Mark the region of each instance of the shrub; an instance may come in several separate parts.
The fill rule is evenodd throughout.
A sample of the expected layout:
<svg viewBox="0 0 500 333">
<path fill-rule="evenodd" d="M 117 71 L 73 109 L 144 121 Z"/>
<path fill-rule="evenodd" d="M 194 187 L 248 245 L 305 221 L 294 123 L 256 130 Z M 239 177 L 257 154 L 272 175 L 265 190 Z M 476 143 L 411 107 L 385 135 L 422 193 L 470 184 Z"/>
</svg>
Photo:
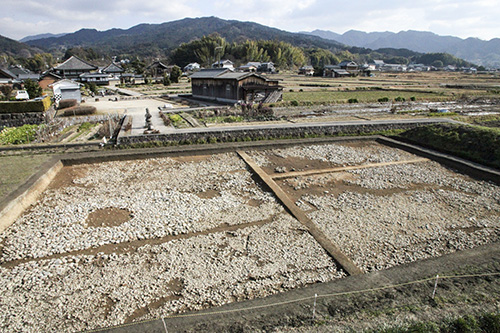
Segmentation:
<svg viewBox="0 0 500 333">
<path fill-rule="evenodd" d="M 355 98 L 350 98 L 348 101 L 348 103 L 358 103 L 358 100 Z"/>
<path fill-rule="evenodd" d="M 384 102 L 388 102 L 389 100 L 389 98 L 387 97 L 381 97 L 383 98 L 379 98 L 378 101 L 379 102 L 383 103 Z"/>
<path fill-rule="evenodd" d="M 96 112 L 96 108 L 93 106 L 75 106 L 73 107 L 72 107 L 61 110 L 63 112 L 63 116 L 68 116 L 87 115 L 93 114 Z"/>
<path fill-rule="evenodd" d="M 170 114 L 169 117 L 172 122 L 175 123 L 182 121 L 182 117 L 180 115 L 176 114 Z"/>
<path fill-rule="evenodd" d="M 63 109 L 72 107 L 77 105 L 77 100 L 75 99 L 64 99 L 59 102 L 58 109 Z"/>
<path fill-rule="evenodd" d="M 416 97 L 415 96 L 411 96 L 413 97 L 410 97 L 411 102 L 412 101 L 416 101 Z"/>
<path fill-rule="evenodd" d="M 36 133 L 39 128 L 45 125 L 24 125 L 20 127 L 4 128 L 0 133 L 0 144 L 4 145 L 11 144 L 23 144 L 28 143 L 34 141 L 36 137 Z"/>
<path fill-rule="evenodd" d="M 294 100 L 290 101 L 291 106 L 298 106 L 299 104 L 297 100 Z"/>
<path fill-rule="evenodd" d="M 407 100 L 403 97 L 399 96 L 394 99 L 396 102 L 403 102 Z"/>
</svg>

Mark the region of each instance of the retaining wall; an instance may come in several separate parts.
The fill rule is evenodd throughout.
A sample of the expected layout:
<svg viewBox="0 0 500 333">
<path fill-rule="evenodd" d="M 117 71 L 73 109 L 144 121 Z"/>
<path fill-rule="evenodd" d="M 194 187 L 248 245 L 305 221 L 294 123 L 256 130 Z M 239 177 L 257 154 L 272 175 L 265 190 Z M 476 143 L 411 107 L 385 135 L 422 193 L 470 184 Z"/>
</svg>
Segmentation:
<svg viewBox="0 0 500 333">
<path fill-rule="evenodd" d="M 124 136 L 118 138 L 118 144 L 123 145 L 128 145 L 141 143 L 156 142 L 168 143 L 169 142 L 187 143 L 206 142 L 220 142 L 243 141 L 258 140 L 280 138 L 302 138 L 324 136 L 359 135 L 401 129 L 409 129 L 429 124 L 418 122 L 406 122 L 404 123 L 357 124 L 351 125 L 342 124 L 336 125 L 317 125 L 259 128 L 253 128 L 243 127 L 240 129 L 231 129 L 209 130 L 199 129 L 195 132 L 180 131 L 175 133 L 163 134 L 156 134 L 136 136 Z"/>
<path fill-rule="evenodd" d="M 59 160 L 52 160 L 48 167 L 32 176 L 24 185 L 19 188 L 16 192 L 12 193 L 13 199 L 7 203 L 0 206 L 0 233 L 9 227 L 29 206 L 35 202 L 39 196 L 48 186 L 62 168 L 64 164 Z"/>
<path fill-rule="evenodd" d="M 25 112 L 21 113 L 0 113 L 0 129 L 7 127 L 19 127 L 25 125 L 25 124 L 36 125 L 43 123 L 45 120 L 45 112 Z"/>
</svg>

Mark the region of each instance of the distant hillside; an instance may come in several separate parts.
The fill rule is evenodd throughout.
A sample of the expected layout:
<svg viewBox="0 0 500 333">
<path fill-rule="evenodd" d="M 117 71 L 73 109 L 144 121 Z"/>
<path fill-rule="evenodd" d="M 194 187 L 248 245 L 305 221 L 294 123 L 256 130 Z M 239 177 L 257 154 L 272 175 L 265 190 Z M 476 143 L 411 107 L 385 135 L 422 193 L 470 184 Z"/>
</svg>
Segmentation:
<svg viewBox="0 0 500 333">
<path fill-rule="evenodd" d="M 431 32 L 410 31 L 402 31 L 397 33 L 387 32 L 375 32 L 369 33 L 352 30 L 348 31 L 341 35 L 330 31 L 315 30 L 309 34 L 336 41 L 348 45 L 373 49 L 388 48 L 404 48 L 418 52 L 427 53 L 445 52 L 473 63 L 486 66 L 496 67 L 500 67 L 500 39 L 496 38 L 489 41 L 486 41 L 475 38 L 462 39 L 457 37 L 447 36 L 440 36 Z"/>
<path fill-rule="evenodd" d="M 65 33 L 58 34 L 44 33 L 46 34 L 42 34 L 27 36 L 18 41 L 24 43 L 25 43 L 29 41 L 41 39 L 46 38 L 56 37 L 60 37 L 65 35 Z"/>
<path fill-rule="evenodd" d="M 28 41 L 27 44 L 47 50 L 63 47 L 69 48 L 78 46 L 99 48 L 100 51 L 110 54 L 129 54 L 147 56 L 159 56 L 164 55 L 181 44 L 206 35 L 217 33 L 223 37 L 229 42 L 233 42 L 245 40 L 278 40 L 290 43 L 295 46 L 306 47 L 316 47 L 334 50 L 346 48 L 337 42 L 306 34 L 292 33 L 250 22 L 244 22 L 232 20 L 225 20 L 214 17 L 206 17 L 204 18 L 190 18 L 159 24 L 141 24 L 125 30 L 121 29 L 113 29 L 105 31 L 98 31 L 94 29 L 84 29 L 59 37 L 52 37 Z"/>
<path fill-rule="evenodd" d="M 29 58 L 35 54 L 43 52 L 39 49 L 14 40 L 0 35 L 0 55 L 4 54 L 9 56 Z"/>
</svg>

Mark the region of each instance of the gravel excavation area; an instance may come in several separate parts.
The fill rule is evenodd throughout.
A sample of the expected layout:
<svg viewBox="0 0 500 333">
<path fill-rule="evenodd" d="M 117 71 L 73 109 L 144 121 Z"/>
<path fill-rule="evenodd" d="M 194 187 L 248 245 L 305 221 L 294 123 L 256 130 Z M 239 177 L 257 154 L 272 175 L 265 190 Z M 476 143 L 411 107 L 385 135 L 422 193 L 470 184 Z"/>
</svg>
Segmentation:
<svg viewBox="0 0 500 333">
<path fill-rule="evenodd" d="M 311 235 L 303 225 L 289 214 L 275 197 L 258 179 L 235 152 L 203 156 L 165 157 L 140 160 L 105 162 L 64 167 L 40 198 L 0 236 L 0 331 L 81 331 L 151 319 L 265 296 L 344 277 L 345 273 Z M 494 184 L 473 179 L 418 156 L 371 141 L 303 146 L 247 152 L 255 162 L 271 175 L 293 201 L 358 267 L 367 272 L 474 247 L 499 240 L 500 231 L 500 187 Z M 347 167 L 319 174 L 306 174 L 309 171 Z"/>
</svg>

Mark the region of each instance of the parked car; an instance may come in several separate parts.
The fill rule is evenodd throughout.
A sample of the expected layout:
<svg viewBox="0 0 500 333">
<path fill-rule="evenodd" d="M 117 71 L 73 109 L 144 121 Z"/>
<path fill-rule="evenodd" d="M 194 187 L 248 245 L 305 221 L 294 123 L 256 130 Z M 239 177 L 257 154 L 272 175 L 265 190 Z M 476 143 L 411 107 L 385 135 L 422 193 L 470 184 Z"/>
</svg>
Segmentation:
<svg viewBox="0 0 500 333">
<path fill-rule="evenodd" d="M 18 90 L 16 93 L 15 99 L 20 100 L 29 100 L 29 95 L 27 91 L 25 90 Z"/>
</svg>

